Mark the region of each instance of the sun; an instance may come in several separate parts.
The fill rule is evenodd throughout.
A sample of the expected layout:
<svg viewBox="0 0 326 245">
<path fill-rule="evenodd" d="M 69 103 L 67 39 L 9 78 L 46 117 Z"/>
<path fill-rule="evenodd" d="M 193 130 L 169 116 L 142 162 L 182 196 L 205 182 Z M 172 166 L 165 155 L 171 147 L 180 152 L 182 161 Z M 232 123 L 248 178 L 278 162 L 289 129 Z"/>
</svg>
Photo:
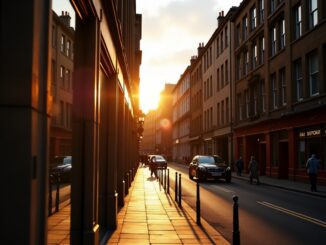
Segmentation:
<svg viewBox="0 0 326 245">
<path fill-rule="evenodd" d="M 140 89 L 140 109 L 145 113 L 146 113 L 150 110 L 154 110 L 157 109 L 159 101 L 160 93 L 159 87 L 151 85 L 141 84 Z"/>
</svg>

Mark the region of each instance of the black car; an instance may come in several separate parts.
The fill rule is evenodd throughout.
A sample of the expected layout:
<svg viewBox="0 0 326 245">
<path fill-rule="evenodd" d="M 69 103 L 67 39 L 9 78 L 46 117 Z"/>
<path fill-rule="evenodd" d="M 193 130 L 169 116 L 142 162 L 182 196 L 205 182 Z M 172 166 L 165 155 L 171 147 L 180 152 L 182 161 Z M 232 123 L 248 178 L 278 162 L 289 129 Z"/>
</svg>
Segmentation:
<svg viewBox="0 0 326 245">
<path fill-rule="evenodd" d="M 159 155 L 151 155 L 150 158 L 150 162 L 155 165 L 157 169 L 166 169 L 167 167 L 167 163 L 166 159 L 163 156 Z"/>
<path fill-rule="evenodd" d="M 220 179 L 221 178 L 225 179 L 226 182 L 230 183 L 231 181 L 231 168 L 225 164 L 225 161 L 220 157 L 216 155 L 215 156 L 201 155 L 196 155 L 192 160 L 189 166 L 189 178 L 192 179 L 195 177 L 199 180 L 205 180 L 208 178 Z"/>
<path fill-rule="evenodd" d="M 70 183 L 71 181 L 72 158 L 71 156 L 56 156 L 53 161 L 51 165 L 52 167 L 51 166 L 50 176 L 52 181 L 55 182 L 60 181 L 60 183 Z"/>
</svg>

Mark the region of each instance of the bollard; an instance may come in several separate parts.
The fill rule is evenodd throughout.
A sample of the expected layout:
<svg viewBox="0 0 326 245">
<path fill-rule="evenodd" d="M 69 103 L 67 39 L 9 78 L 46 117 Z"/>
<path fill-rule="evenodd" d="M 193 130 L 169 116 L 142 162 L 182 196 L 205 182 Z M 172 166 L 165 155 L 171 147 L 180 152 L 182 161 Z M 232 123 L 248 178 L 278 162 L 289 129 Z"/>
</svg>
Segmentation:
<svg viewBox="0 0 326 245">
<path fill-rule="evenodd" d="M 129 174 L 127 171 L 126 175 L 125 190 L 125 195 L 128 195 L 129 191 Z"/>
<path fill-rule="evenodd" d="M 197 225 L 201 225 L 201 217 L 200 202 L 200 193 L 199 182 L 197 179 L 197 185 L 196 183 L 197 188 L 196 195 L 196 221 Z"/>
<path fill-rule="evenodd" d="M 178 199 L 177 200 L 178 195 L 178 191 L 177 186 L 178 188 L 178 184 L 177 181 L 178 183 L 177 179 L 178 181 L 177 176 L 178 175 L 176 171 L 175 173 L 175 199 L 176 203 Z"/>
<path fill-rule="evenodd" d="M 169 184 L 170 186 L 169 175 L 169 169 L 167 169 L 168 173 L 167 171 L 167 193 L 170 194 L 169 188 L 170 190 Z"/>
<path fill-rule="evenodd" d="M 56 199 L 55 212 L 58 212 L 59 211 L 60 195 L 60 173 L 57 173 L 56 176 Z"/>
<path fill-rule="evenodd" d="M 233 202 L 234 200 L 233 209 L 233 239 L 232 244 L 235 245 L 240 245 L 240 236 L 239 225 L 238 208 L 238 196 L 233 196 Z"/>
<path fill-rule="evenodd" d="M 123 201 L 126 195 L 125 191 L 126 189 L 126 184 L 124 179 L 122 182 L 122 193 Z"/>
<path fill-rule="evenodd" d="M 167 183 L 167 169 L 164 169 L 164 189 L 166 193 Z"/>
<path fill-rule="evenodd" d="M 182 201 L 181 196 L 181 172 L 179 175 L 179 189 L 178 193 L 179 195 L 178 202 L 180 209 L 182 205 L 181 204 L 181 199 Z"/>
<path fill-rule="evenodd" d="M 49 196 L 48 211 L 48 215 L 49 217 L 52 213 L 52 184 L 53 176 L 54 175 L 50 174 L 49 179 Z"/>
</svg>

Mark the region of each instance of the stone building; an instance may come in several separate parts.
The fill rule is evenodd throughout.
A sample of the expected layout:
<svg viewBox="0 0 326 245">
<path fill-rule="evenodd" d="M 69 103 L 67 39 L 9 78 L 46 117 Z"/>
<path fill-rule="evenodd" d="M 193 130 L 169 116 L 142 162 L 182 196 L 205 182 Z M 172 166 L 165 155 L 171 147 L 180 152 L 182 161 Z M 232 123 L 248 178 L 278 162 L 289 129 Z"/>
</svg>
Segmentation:
<svg viewBox="0 0 326 245">
<path fill-rule="evenodd" d="M 323 162 L 319 177 L 320 181 L 326 183 L 325 171 L 326 145 L 325 138 L 326 106 L 325 67 L 326 35 L 319 35 L 326 32 L 325 18 L 326 14 L 324 1 L 315 0 L 299 1 L 301 0 L 286 1 L 244 0 L 233 18 L 235 28 L 234 33 L 234 62 L 232 68 L 235 79 L 235 106 L 234 111 L 236 112 L 234 128 L 235 152 L 236 157 L 242 155 L 247 166 L 251 154 L 255 155 L 260 165 L 260 174 L 281 178 L 297 180 L 307 180 L 305 165 L 307 158 L 314 152 Z"/>
<path fill-rule="evenodd" d="M 63 11 L 60 17 L 52 10 L 52 36 L 51 45 L 52 49 L 51 56 L 51 82 L 52 108 L 50 130 L 50 159 L 56 156 L 72 155 L 72 104 L 73 88 L 72 84 L 73 68 L 74 31 L 70 24 L 70 18 L 69 13 Z"/>
<path fill-rule="evenodd" d="M 191 157 L 190 152 L 190 116 L 190 67 L 188 66 L 180 77 L 177 83 L 172 92 L 173 94 L 173 115 L 172 120 L 173 130 L 172 134 L 173 144 L 173 152 L 172 158 L 176 161 L 185 163 L 189 163 Z"/>
</svg>

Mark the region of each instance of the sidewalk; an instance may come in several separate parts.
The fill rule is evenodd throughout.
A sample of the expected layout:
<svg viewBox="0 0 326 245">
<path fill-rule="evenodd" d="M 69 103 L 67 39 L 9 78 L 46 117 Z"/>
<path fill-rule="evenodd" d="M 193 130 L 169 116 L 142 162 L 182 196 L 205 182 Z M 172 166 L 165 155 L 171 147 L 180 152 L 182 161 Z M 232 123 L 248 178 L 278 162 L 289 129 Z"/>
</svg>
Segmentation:
<svg viewBox="0 0 326 245">
<path fill-rule="evenodd" d="M 182 208 L 181 210 L 171 197 L 165 193 L 164 189 L 159 187 L 159 182 L 155 179 L 150 177 L 149 172 L 147 168 L 139 168 L 129 193 L 125 200 L 125 206 L 119 211 L 118 218 L 118 227 L 109 238 L 107 244 L 230 244 L 224 238 L 203 219 L 201 220 L 202 228 L 196 224 L 195 213 L 186 203 L 182 202 Z"/>
<path fill-rule="evenodd" d="M 293 180 L 281 179 L 273 178 L 266 176 L 259 176 L 260 181 L 262 185 L 267 185 L 283 189 L 299 192 L 307 194 L 321 197 L 326 198 L 326 186 L 322 185 L 318 185 L 318 181 L 317 184 L 317 192 L 311 192 L 310 189 L 310 183 L 306 183 L 294 181 Z M 242 176 L 237 176 L 235 172 L 231 174 L 233 178 L 240 179 L 245 181 L 249 181 L 249 175 L 245 173 L 246 174 L 242 174 Z"/>
</svg>

